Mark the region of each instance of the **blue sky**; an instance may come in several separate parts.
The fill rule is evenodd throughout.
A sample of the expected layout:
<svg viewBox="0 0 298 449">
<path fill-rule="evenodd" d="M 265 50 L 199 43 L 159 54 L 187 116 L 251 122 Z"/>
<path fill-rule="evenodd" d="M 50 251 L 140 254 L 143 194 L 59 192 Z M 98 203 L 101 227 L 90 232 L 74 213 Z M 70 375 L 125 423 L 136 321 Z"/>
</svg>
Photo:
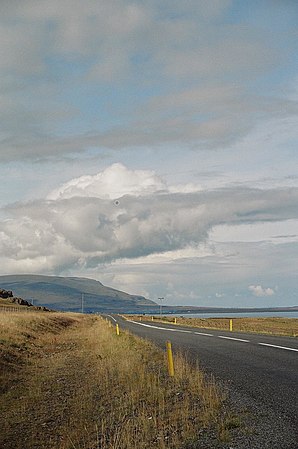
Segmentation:
<svg viewBox="0 0 298 449">
<path fill-rule="evenodd" d="M 163 1 L 95 0 L 9 1 L 3 0 L 0 7 L 0 97 L 0 145 L 2 188 L 0 194 L 0 259 L 2 274 L 31 273 L 84 276 L 97 279 L 108 285 L 154 299 L 164 295 L 166 303 L 220 306 L 281 306 L 298 304 L 298 168 L 298 67 L 297 2 L 290 0 L 233 1 L 229 0 Z"/>
</svg>

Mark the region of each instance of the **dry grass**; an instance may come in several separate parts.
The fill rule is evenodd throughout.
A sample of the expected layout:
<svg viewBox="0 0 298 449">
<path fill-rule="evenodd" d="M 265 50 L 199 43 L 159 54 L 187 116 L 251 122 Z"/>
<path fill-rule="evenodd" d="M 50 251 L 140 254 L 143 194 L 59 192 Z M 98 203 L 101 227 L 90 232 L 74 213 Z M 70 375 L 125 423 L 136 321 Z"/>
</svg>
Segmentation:
<svg viewBox="0 0 298 449">
<path fill-rule="evenodd" d="M 298 318 L 292 318 L 235 318 L 231 317 L 233 320 L 233 331 L 276 335 L 296 337 L 298 336 Z M 195 327 L 209 329 L 229 330 L 229 318 L 199 318 L 175 317 L 178 325 Z M 156 322 L 174 323 L 175 318 L 172 316 L 154 316 L 153 319 Z M 139 316 L 134 315 L 129 317 L 132 319 L 146 321 L 152 321 L 152 317 L 150 316 L 139 315 Z"/>
<path fill-rule="evenodd" d="M 9 312 L 14 311 L 18 311 L 19 309 L 23 311 L 26 309 L 29 311 L 29 306 L 28 308 L 22 305 L 16 304 L 18 303 L 13 303 L 8 299 L 2 299 L 1 297 L 0 302 L 0 309 L 1 313 L 6 310 Z"/>
<path fill-rule="evenodd" d="M 19 312 L 15 313 L 11 312 L 9 313 L 1 313 L 0 318 L 0 393 L 5 392 L 8 387 L 14 380 L 13 373 L 18 373 L 23 366 L 26 365 L 28 358 L 39 354 L 38 349 L 42 347 L 49 337 L 49 335 L 54 335 L 60 333 L 64 328 L 74 324 L 75 320 L 74 315 L 65 316 L 60 314 L 45 314 L 41 312 Z"/>
<path fill-rule="evenodd" d="M 198 368 L 190 365 L 182 355 L 175 356 L 175 378 L 168 378 L 164 353 L 149 342 L 122 332 L 118 338 L 115 332 L 102 318 L 72 314 L 17 314 L 0 315 L 1 328 L 0 333 L 2 355 L 8 355 L 1 367 L 1 381 L 2 393 L 0 405 L 2 428 L 0 436 L 0 448 L 5 449 L 45 449 L 151 449 L 209 447 L 198 444 L 210 428 L 216 443 L 220 437 L 228 439 L 228 418 L 223 418 L 222 409 L 224 398 L 212 379 L 208 380 Z"/>
</svg>

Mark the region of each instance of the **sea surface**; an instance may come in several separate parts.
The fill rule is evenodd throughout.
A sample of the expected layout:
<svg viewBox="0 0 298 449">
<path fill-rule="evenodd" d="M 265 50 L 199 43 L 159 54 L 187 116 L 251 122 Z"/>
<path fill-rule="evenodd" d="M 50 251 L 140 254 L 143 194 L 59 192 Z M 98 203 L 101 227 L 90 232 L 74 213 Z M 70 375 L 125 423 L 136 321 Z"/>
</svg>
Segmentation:
<svg viewBox="0 0 298 449">
<path fill-rule="evenodd" d="M 228 313 L 208 313 L 186 314 L 171 314 L 171 316 L 197 318 L 224 318 L 249 317 L 253 318 L 258 317 L 273 317 L 294 318 L 298 318 L 298 311 L 291 312 L 265 312 L 235 313 L 230 312 Z"/>
</svg>

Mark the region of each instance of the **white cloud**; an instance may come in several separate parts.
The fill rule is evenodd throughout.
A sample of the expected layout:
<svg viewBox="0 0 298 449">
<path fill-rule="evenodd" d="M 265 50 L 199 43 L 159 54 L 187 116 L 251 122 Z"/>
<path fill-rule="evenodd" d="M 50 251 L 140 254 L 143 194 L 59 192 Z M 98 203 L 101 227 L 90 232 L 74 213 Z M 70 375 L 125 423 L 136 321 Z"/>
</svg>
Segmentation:
<svg viewBox="0 0 298 449">
<path fill-rule="evenodd" d="M 71 180 L 49 194 L 47 198 L 51 200 L 64 199 L 77 196 L 82 197 L 94 197 L 104 199 L 115 199 L 125 195 L 149 195 L 153 193 L 167 189 L 165 182 L 152 171 L 146 170 L 129 170 L 122 164 L 116 163 L 97 174 L 92 176 L 84 176 Z"/>
<path fill-rule="evenodd" d="M 233 241 L 244 242 L 257 242 L 255 241 L 263 242 L 265 241 L 277 244 L 288 242 L 298 242 L 298 237 L 297 233 L 298 225 L 298 220 L 292 219 L 294 220 L 280 221 L 272 221 L 250 224 L 252 223 L 237 225 L 223 225 L 215 226 L 209 234 L 210 240 L 217 242 L 229 242 Z"/>
<path fill-rule="evenodd" d="M 254 296 L 261 297 L 273 296 L 275 294 L 275 290 L 269 287 L 263 287 L 260 285 L 251 285 L 250 284 L 249 289 L 252 293 Z"/>
<path fill-rule="evenodd" d="M 161 254 L 178 256 L 180 250 L 186 251 L 185 256 L 189 258 L 198 245 L 207 240 L 209 231 L 218 224 L 256 223 L 266 221 L 276 221 L 298 218 L 298 189 L 261 190 L 244 188 L 234 188 L 211 191 L 184 192 L 180 185 L 181 192 L 172 193 L 171 188 L 151 171 L 130 170 L 120 164 L 115 164 L 96 175 L 77 178 L 51 193 L 48 199 L 42 199 L 25 203 L 17 203 L 4 208 L 7 218 L 0 223 L 1 241 L 1 254 L 3 266 L 7 266 L 6 261 L 11 259 L 17 261 L 19 267 L 24 261 L 24 271 L 28 269 L 27 261 L 32 260 L 32 267 L 36 267 L 35 261 L 43 257 L 38 270 L 49 269 L 50 263 L 53 271 L 60 271 L 75 264 L 84 267 L 95 267 L 103 263 L 118 259 L 133 259 Z M 207 251 L 202 247 L 199 251 Z M 115 203 L 115 197 L 119 202 Z"/>
<path fill-rule="evenodd" d="M 215 296 L 217 297 L 215 298 L 221 298 L 225 296 L 225 294 L 224 293 L 220 293 L 216 292 Z"/>
</svg>

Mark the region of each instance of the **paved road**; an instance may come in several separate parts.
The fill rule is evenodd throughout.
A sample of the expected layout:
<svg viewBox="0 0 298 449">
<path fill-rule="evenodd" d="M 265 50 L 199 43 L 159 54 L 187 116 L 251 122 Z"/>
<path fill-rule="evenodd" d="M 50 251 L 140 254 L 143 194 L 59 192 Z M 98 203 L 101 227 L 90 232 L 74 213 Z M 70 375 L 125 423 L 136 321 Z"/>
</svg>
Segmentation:
<svg viewBox="0 0 298 449">
<path fill-rule="evenodd" d="M 259 432 L 268 433 L 261 447 L 285 449 L 290 448 L 298 449 L 298 339 L 285 337 L 277 337 L 221 331 L 176 326 L 172 324 L 167 324 L 133 321 L 127 321 L 115 314 L 111 319 L 115 325 L 115 319 L 122 328 L 128 329 L 139 336 L 150 339 L 160 346 L 164 348 L 166 340 L 170 340 L 174 350 L 181 350 L 189 355 L 192 360 L 199 360 L 200 365 L 209 373 L 211 373 L 228 387 L 232 399 L 240 408 L 247 407 L 252 413 L 262 415 Z M 246 446 L 254 448 L 257 446 Z"/>
</svg>

